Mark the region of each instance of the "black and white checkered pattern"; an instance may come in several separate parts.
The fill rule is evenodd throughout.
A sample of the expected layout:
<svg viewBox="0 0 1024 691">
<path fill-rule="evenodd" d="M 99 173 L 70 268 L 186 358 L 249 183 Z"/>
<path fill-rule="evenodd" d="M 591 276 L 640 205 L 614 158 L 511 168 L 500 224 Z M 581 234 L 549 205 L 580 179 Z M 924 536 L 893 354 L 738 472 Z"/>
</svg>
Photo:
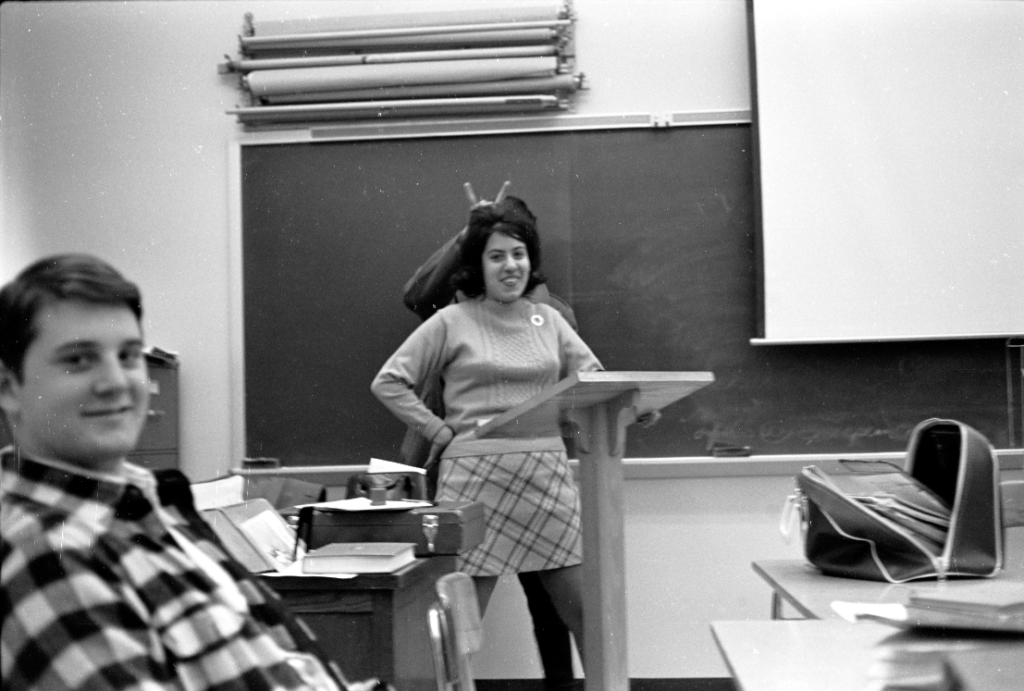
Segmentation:
<svg viewBox="0 0 1024 691">
<path fill-rule="evenodd" d="M 0 511 L 2 538 L 0 576 L 0 677 L 4 691 L 23 689 L 188 689 L 198 691 L 287 691 L 312 688 L 298 675 L 292 661 L 315 649 L 271 592 L 231 559 L 192 508 L 190 491 L 177 506 L 167 504 L 165 483 L 157 487 L 151 473 L 128 464 L 129 483 L 90 477 L 26 459 L 8 449 L 4 454 Z M 174 529 L 192 541 L 234 579 L 245 602 L 235 604 L 220 595 L 217 584 L 176 543 L 163 521 L 174 521 Z M 327 680 L 325 688 L 338 689 L 342 684 Z M 156 504 L 163 504 L 164 519 L 157 515 Z"/>
</svg>

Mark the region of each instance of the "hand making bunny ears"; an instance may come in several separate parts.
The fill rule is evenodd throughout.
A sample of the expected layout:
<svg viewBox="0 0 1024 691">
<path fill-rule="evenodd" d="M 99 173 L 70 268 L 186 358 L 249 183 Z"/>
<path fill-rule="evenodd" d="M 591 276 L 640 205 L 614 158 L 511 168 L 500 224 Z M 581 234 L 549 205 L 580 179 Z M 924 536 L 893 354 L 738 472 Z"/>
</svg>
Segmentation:
<svg viewBox="0 0 1024 691">
<path fill-rule="evenodd" d="M 471 205 L 471 209 L 482 206 L 496 204 L 500 202 L 504 199 L 507 189 L 511 182 L 506 180 L 493 200 L 479 199 L 476 196 L 471 183 L 467 182 L 463 184 L 468 199 Z"/>
</svg>

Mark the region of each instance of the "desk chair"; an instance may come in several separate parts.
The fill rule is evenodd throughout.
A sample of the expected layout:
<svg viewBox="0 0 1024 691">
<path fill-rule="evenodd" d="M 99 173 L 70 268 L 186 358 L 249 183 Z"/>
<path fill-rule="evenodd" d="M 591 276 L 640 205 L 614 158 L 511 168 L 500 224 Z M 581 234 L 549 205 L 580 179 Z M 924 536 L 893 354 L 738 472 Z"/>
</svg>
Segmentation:
<svg viewBox="0 0 1024 691">
<path fill-rule="evenodd" d="M 470 657 L 482 648 L 482 625 L 474 582 L 470 576 L 460 571 L 444 575 L 438 579 L 436 586 L 438 601 L 428 609 L 428 623 L 438 691 L 476 691 L 470 665 Z"/>
</svg>

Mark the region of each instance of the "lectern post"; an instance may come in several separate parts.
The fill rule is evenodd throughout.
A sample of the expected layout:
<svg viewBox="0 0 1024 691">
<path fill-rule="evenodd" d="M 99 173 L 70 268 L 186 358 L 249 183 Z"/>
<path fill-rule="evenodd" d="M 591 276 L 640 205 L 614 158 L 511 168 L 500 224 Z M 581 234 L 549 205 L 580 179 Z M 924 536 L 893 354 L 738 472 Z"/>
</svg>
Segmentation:
<svg viewBox="0 0 1024 691">
<path fill-rule="evenodd" d="M 712 383 L 714 376 L 707 372 L 581 372 L 572 375 L 522 404 L 480 427 L 477 436 L 522 436 L 531 428 L 550 428 L 551 416 L 560 414 L 576 428 L 580 468 L 584 553 L 584 656 L 587 691 L 629 691 L 623 519 L 623 470 L 621 462 L 625 447 L 626 427 L 644 413 L 659 409 Z"/>
</svg>

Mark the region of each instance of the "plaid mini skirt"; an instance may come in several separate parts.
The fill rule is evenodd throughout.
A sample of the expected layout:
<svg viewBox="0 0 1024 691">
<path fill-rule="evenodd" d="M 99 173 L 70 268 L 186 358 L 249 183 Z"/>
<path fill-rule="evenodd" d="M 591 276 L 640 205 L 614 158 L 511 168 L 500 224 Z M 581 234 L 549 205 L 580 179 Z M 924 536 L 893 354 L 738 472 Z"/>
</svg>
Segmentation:
<svg viewBox="0 0 1024 691">
<path fill-rule="evenodd" d="M 475 577 L 551 569 L 580 564 L 582 560 L 581 524 L 579 495 L 564 451 L 542 451 L 442 458 L 436 501 L 480 501 L 485 509 L 485 536 L 482 544 L 458 557 L 457 568 Z"/>
</svg>

